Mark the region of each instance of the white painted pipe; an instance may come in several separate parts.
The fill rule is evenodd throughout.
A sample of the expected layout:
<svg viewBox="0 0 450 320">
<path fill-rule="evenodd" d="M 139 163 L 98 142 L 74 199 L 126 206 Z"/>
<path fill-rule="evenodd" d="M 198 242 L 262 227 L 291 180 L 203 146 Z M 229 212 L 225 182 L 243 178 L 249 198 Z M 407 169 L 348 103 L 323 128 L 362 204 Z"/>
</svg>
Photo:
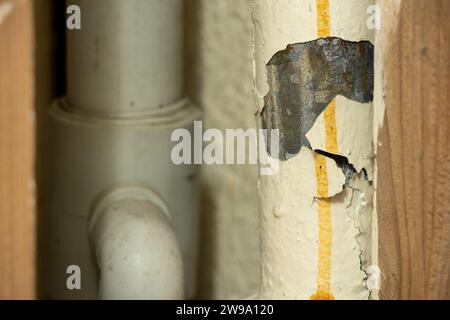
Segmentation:
<svg viewBox="0 0 450 320">
<path fill-rule="evenodd" d="M 196 290 L 198 243 L 198 189 L 195 166 L 175 165 L 170 160 L 173 143 L 169 142 L 174 128 L 188 128 L 193 136 L 192 124 L 200 115 L 198 111 L 192 104 L 182 101 L 157 116 L 140 117 L 135 119 L 111 119 L 97 118 L 70 112 L 65 99 L 54 102 L 50 112 L 50 128 L 51 136 L 49 164 L 48 220 L 50 225 L 47 263 L 49 290 L 47 296 L 53 299 L 97 299 L 99 288 L 98 260 L 92 255 L 93 245 L 89 240 L 88 227 L 93 205 L 100 194 L 124 183 L 143 185 L 161 195 L 169 207 L 173 226 L 179 239 L 184 262 L 184 277 L 187 297 L 192 297 Z M 65 270 L 71 265 L 78 265 L 81 270 L 81 290 L 68 290 L 66 283 L 68 275 Z M 136 277 L 130 268 L 129 278 Z M 151 249 L 139 246 L 140 250 L 146 251 Z"/>
<path fill-rule="evenodd" d="M 68 58 L 67 62 L 68 74 L 68 100 L 71 108 L 75 108 L 78 112 L 93 113 L 106 116 L 131 116 L 146 113 L 182 98 L 183 90 L 183 57 L 182 0 L 177 0 L 69 0 L 68 4 L 80 5 L 81 13 L 81 30 L 69 31 L 67 39 Z"/>
<path fill-rule="evenodd" d="M 278 174 L 270 176 L 261 176 L 259 180 L 259 191 L 261 226 L 261 250 L 262 278 L 259 298 L 266 299 L 368 299 L 373 293 L 366 284 L 368 267 L 376 262 L 376 247 L 373 240 L 376 236 L 372 222 L 374 215 L 372 208 L 374 188 L 369 182 L 373 176 L 373 144 L 372 129 L 373 105 L 370 101 L 360 102 L 344 97 L 351 95 L 338 92 L 331 102 L 326 101 L 326 108 L 314 118 L 305 135 L 312 148 L 304 145 L 300 148 L 291 141 L 290 146 L 295 153 L 280 162 Z M 280 136 L 291 136 L 296 129 L 311 119 L 311 109 L 304 108 L 292 117 L 292 108 L 308 106 L 324 97 L 327 90 L 315 85 L 312 79 L 325 75 L 327 70 L 324 56 L 334 58 L 320 48 L 325 42 L 335 46 L 344 41 L 348 44 L 363 41 L 374 43 L 374 31 L 367 28 L 368 10 L 374 0 L 294 0 L 290 1 L 280 0 L 261 1 L 253 0 L 253 21 L 255 72 L 254 85 L 255 107 L 259 123 L 263 114 L 274 127 L 280 122 L 289 124 L 289 118 L 298 121 L 289 128 L 280 125 Z M 333 158 L 313 151 L 318 150 L 345 157 L 357 172 L 349 182 Z M 346 59 L 352 55 L 346 54 L 345 47 L 335 51 Z M 359 54 L 364 57 L 367 51 L 360 50 Z M 364 76 L 351 78 L 361 80 Z"/>
<path fill-rule="evenodd" d="M 91 242 L 96 255 L 100 271 L 99 294 L 99 299 L 180 299 L 184 297 L 183 262 L 176 235 L 172 227 L 169 211 L 161 198 L 148 189 L 137 187 L 126 187 L 117 189 L 102 198 L 96 206 L 90 219 L 90 230 Z"/>
<path fill-rule="evenodd" d="M 192 131 L 192 122 L 200 117 L 199 110 L 182 95 L 183 78 L 182 65 L 182 0 L 68 0 L 67 4 L 80 6 L 81 12 L 81 30 L 68 30 L 68 97 L 55 101 L 50 111 L 50 145 L 48 189 L 48 256 L 46 260 L 49 278 L 44 280 L 48 285 L 47 297 L 57 299 L 97 299 L 100 292 L 100 298 L 179 298 L 183 296 L 192 297 L 196 291 L 198 244 L 198 207 L 196 168 L 190 165 L 175 165 L 170 159 L 172 147 L 171 136 L 174 129 L 185 128 Z M 117 204 L 120 208 L 120 215 L 111 208 L 97 209 L 91 217 L 93 202 L 105 191 L 125 183 L 143 185 L 159 194 L 167 202 L 172 220 L 170 224 L 164 214 L 163 206 L 153 197 L 144 201 L 136 200 L 134 193 L 129 200 L 121 199 Z M 72 275 L 79 278 L 81 289 L 67 287 L 68 271 L 74 264 L 82 275 Z M 114 239 L 114 235 L 129 236 L 127 240 Z M 134 213 L 137 208 L 142 209 L 143 219 Z M 98 259 L 94 259 L 91 249 L 95 251 Z M 179 248 L 176 239 L 180 239 Z"/>
</svg>

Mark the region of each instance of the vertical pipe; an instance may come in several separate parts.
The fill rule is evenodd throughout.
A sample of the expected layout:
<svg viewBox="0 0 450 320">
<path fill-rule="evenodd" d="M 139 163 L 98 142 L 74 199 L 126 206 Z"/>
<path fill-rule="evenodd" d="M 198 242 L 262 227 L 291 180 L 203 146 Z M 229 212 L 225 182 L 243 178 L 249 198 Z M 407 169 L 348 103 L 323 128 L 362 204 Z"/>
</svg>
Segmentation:
<svg viewBox="0 0 450 320">
<path fill-rule="evenodd" d="M 122 185 L 140 185 L 160 195 L 170 209 L 173 230 L 165 229 L 164 235 L 173 246 L 175 237 L 179 239 L 179 250 L 184 270 L 171 278 L 161 277 L 161 281 L 175 284 L 160 297 L 179 297 L 185 287 L 187 297 L 192 297 L 196 290 L 198 223 L 196 169 L 190 165 L 176 165 L 170 161 L 172 145 L 171 136 L 174 129 L 193 130 L 193 121 L 201 116 L 198 109 L 183 96 L 182 55 L 182 0 L 94 0 L 71 0 L 67 3 L 77 5 L 81 8 L 81 30 L 68 30 L 68 96 L 55 102 L 50 110 L 49 191 L 48 209 L 49 215 L 48 269 L 50 275 L 47 297 L 62 299 L 94 299 L 98 297 L 99 276 L 97 266 L 108 268 L 103 250 L 122 243 L 96 241 L 89 238 L 88 228 L 94 201 L 106 190 L 115 189 Z M 140 279 L 155 280 L 155 273 L 146 275 L 151 255 L 146 255 L 147 251 L 160 256 L 151 269 L 157 273 L 158 264 L 178 250 L 154 249 L 156 241 L 141 241 L 157 234 L 154 229 L 155 225 L 136 223 L 132 212 L 125 212 L 127 225 L 115 231 L 121 233 L 141 229 L 131 236 L 129 246 L 135 247 L 135 262 L 142 257 L 146 258 L 145 267 L 134 269 L 138 274 L 125 262 L 114 260 L 121 271 L 120 275 L 138 285 L 134 293 L 132 286 L 121 291 L 114 278 L 114 273 L 105 273 L 108 283 L 100 281 L 100 290 L 113 287 L 114 296 L 103 296 L 117 298 L 157 296 L 148 285 L 142 286 Z M 72 265 L 81 270 L 81 288 L 70 288 L 66 281 Z M 180 270 L 179 254 L 176 258 L 171 270 Z M 147 222 L 161 214 L 147 212 Z M 91 251 L 94 247 L 100 251 L 96 262 Z M 107 215 L 112 222 L 120 220 L 115 214 Z M 120 257 L 123 252 L 118 248 L 113 258 Z"/>
<path fill-rule="evenodd" d="M 67 4 L 77 4 L 81 10 L 81 30 L 68 31 L 68 100 L 71 107 L 81 111 L 106 116 L 123 117 L 150 112 L 154 109 L 173 102 L 182 97 L 183 81 L 182 0 L 176 0 L 94 0 L 69 0 Z"/>
<path fill-rule="evenodd" d="M 372 0 L 322 0 L 290 1 L 289 6 L 283 0 L 265 1 L 254 0 L 253 6 L 254 57 L 255 61 L 254 95 L 259 113 L 258 122 L 263 129 L 280 129 L 280 153 L 272 156 L 281 159 L 279 172 L 272 176 L 261 176 L 259 196 L 262 231 L 262 284 L 260 294 L 261 298 L 316 299 L 368 299 L 371 293 L 366 284 L 367 277 L 366 268 L 372 264 L 372 244 L 373 148 L 372 128 L 373 108 L 373 31 L 367 28 L 367 10 Z"/>
</svg>

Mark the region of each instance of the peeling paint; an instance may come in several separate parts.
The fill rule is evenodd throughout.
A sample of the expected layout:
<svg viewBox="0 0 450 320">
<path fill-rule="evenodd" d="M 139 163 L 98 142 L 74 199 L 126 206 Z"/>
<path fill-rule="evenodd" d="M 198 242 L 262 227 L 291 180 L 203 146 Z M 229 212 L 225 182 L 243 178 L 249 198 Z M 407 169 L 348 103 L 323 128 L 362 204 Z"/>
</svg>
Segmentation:
<svg viewBox="0 0 450 320">
<path fill-rule="evenodd" d="M 371 246 L 372 220 L 373 202 L 372 202 L 374 190 L 372 184 L 365 178 L 364 171 L 353 177 L 350 182 L 349 187 L 352 191 L 352 199 L 348 206 L 348 211 L 349 217 L 355 222 L 355 228 L 359 231 L 355 238 L 360 247 L 361 253 L 360 259 L 361 261 L 361 269 L 366 271 L 371 255 Z"/>
<path fill-rule="evenodd" d="M 330 199 L 333 209 L 332 219 L 333 231 L 333 248 L 331 258 L 332 267 L 331 290 L 338 299 L 369 299 L 370 293 L 365 283 L 367 276 L 365 271 L 365 266 L 362 262 L 367 253 L 363 250 L 370 242 L 370 233 L 364 235 L 359 228 L 359 220 L 365 220 L 370 221 L 371 213 L 365 212 L 360 214 L 364 217 L 354 217 L 355 208 L 363 205 L 364 199 L 359 191 L 346 187 L 341 193 Z M 344 276 L 350 273 L 352 276 Z M 352 288 L 351 292 L 346 288 Z"/>
<path fill-rule="evenodd" d="M 373 188 L 371 184 L 365 177 L 363 172 L 353 175 L 346 187 L 342 188 L 340 192 L 329 197 L 327 199 L 333 209 L 333 213 L 331 216 L 331 221 L 333 228 L 333 238 L 331 254 L 332 275 L 330 279 L 330 291 L 340 299 L 366 299 L 370 298 L 371 293 L 366 285 L 367 275 L 366 270 L 370 263 L 371 256 L 372 220 L 372 206 Z M 358 272 L 352 272 L 352 277 L 332 276 L 346 274 L 351 270 L 361 270 Z M 345 288 L 352 287 L 351 295 Z M 316 206 L 320 206 L 317 202 Z"/>
<path fill-rule="evenodd" d="M 10 15 L 13 10 L 14 7 L 12 2 L 7 1 L 0 4 L 0 26 L 4 21 L 9 15 Z"/>
<path fill-rule="evenodd" d="M 373 103 L 361 103 L 350 100 L 342 96 L 335 97 L 336 103 L 335 111 L 336 115 L 336 127 L 339 129 L 337 135 L 337 145 L 340 147 L 336 151 L 337 155 L 341 157 L 345 157 L 352 166 L 358 173 L 365 169 L 369 177 L 369 181 L 373 179 L 373 124 Z M 306 136 L 313 150 L 326 150 L 325 119 L 321 115 L 316 121 Z"/>
<path fill-rule="evenodd" d="M 366 267 L 374 264 L 372 235 L 373 177 L 373 135 L 372 130 L 374 82 L 373 47 L 374 33 L 367 29 L 365 24 L 366 10 L 372 0 L 345 1 L 313 0 L 296 0 L 286 7 L 284 0 L 254 1 L 255 103 L 264 129 L 279 129 L 281 135 L 280 152 L 271 156 L 282 160 L 278 174 L 270 177 L 260 177 L 260 201 L 262 237 L 262 277 L 261 298 L 316 299 L 367 299 L 373 297 L 365 282 L 367 278 Z M 328 193 L 324 188 L 314 189 L 324 184 L 328 180 Z"/>
<path fill-rule="evenodd" d="M 322 150 L 318 149 L 315 152 L 334 160 L 336 164 L 341 170 L 345 177 L 345 181 L 344 185 L 347 186 L 349 185 L 350 181 L 357 172 L 353 165 L 349 162 L 348 158 L 338 155 L 332 154 Z"/>
<path fill-rule="evenodd" d="M 280 146 L 278 155 L 270 155 L 282 160 L 286 160 L 297 154 L 302 146 L 312 148 L 306 135 L 318 117 L 338 94 L 339 95 L 364 104 L 373 100 L 373 61 L 374 53 L 373 46 L 369 41 L 353 42 L 334 37 L 327 37 L 304 43 L 288 45 L 286 49 L 276 53 L 268 63 L 266 67 L 269 86 L 269 92 L 264 99 L 265 104 L 261 114 L 262 120 L 262 128 L 267 129 L 280 129 Z"/>
</svg>

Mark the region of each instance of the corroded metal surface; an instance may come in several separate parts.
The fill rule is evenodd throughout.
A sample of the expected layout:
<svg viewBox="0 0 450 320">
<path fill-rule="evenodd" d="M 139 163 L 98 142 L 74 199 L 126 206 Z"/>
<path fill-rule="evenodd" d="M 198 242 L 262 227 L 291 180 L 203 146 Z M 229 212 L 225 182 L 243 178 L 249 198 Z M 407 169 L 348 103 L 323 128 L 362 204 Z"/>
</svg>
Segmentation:
<svg viewBox="0 0 450 320">
<path fill-rule="evenodd" d="M 374 47 L 369 41 L 352 42 L 333 37 L 328 37 L 309 42 L 290 45 L 284 50 L 277 52 L 267 64 L 267 75 L 269 86 L 269 92 L 264 99 L 265 103 L 262 113 L 262 128 L 267 129 L 279 129 L 280 142 L 278 155 L 270 155 L 285 160 L 297 154 L 302 146 L 311 147 L 305 135 L 313 125 L 316 119 L 337 94 L 364 104 L 373 100 L 374 74 L 373 69 Z M 270 141 L 266 144 L 270 147 Z"/>
</svg>

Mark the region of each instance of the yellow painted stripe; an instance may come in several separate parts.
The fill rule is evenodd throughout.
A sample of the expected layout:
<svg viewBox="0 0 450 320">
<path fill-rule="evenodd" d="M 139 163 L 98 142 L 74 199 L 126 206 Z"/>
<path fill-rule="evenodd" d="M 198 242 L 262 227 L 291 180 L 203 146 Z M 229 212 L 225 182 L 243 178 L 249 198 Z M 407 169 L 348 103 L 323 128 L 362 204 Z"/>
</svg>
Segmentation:
<svg viewBox="0 0 450 320">
<path fill-rule="evenodd" d="M 317 20 L 318 32 L 318 36 L 319 38 L 324 37 L 329 37 L 330 35 L 330 23 L 329 0 L 316 0 Z"/>
<path fill-rule="evenodd" d="M 326 158 L 325 156 L 315 153 L 315 166 L 317 181 L 318 209 L 318 222 L 319 228 L 318 251 L 318 259 L 317 286 L 316 293 L 310 298 L 314 300 L 332 300 L 334 298 L 330 291 L 331 265 L 332 232 L 331 213 L 331 203 L 326 199 L 328 196 L 328 180 Z"/>
<path fill-rule="evenodd" d="M 333 99 L 324 112 L 324 118 L 326 134 L 326 151 L 335 154 L 339 153 L 338 152 L 337 137 L 336 116 L 335 115 L 336 101 L 337 100 Z"/>
<path fill-rule="evenodd" d="M 315 300 L 328 300 L 333 299 L 330 289 L 331 271 L 331 262 L 332 240 L 332 233 L 331 210 L 331 203 L 326 199 L 319 199 L 318 205 L 319 207 L 318 215 L 319 221 L 319 248 L 318 253 L 319 257 L 318 264 L 318 274 L 321 276 L 317 278 L 317 290 Z"/>
<path fill-rule="evenodd" d="M 317 180 L 317 196 L 320 198 L 327 198 L 329 194 L 328 191 L 328 183 L 327 168 L 326 157 L 317 153 L 315 153 L 315 161 L 316 165 L 315 168 Z"/>
<path fill-rule="evenodd" d="M 326 161 L 326 157 L 319 154 L 315 154 L 315 166 L 317 183 L 318 207 L 318 221 L 319 229 L 318 252 L 318 270 L 317 274 L 316 293 L 310 297 L 314 300 L 332 300 L 335 298 L 330 291 L 331 275 L 332 226 L 331 217 L 331 204 L 326 198 L 329 196 L 328 191 L 328 179 Z M 337 153 L 338 149 L 337 142 L 337 134 L 335 114 L 335 99 L 327 107 L 324 112 L 324 116 L 326 135 L 326 151 L 332 153 Z M 330 37 L 330 12 L 329 0 L 316 0 L 317 14 L 318 37 Z"/>
</svg>

